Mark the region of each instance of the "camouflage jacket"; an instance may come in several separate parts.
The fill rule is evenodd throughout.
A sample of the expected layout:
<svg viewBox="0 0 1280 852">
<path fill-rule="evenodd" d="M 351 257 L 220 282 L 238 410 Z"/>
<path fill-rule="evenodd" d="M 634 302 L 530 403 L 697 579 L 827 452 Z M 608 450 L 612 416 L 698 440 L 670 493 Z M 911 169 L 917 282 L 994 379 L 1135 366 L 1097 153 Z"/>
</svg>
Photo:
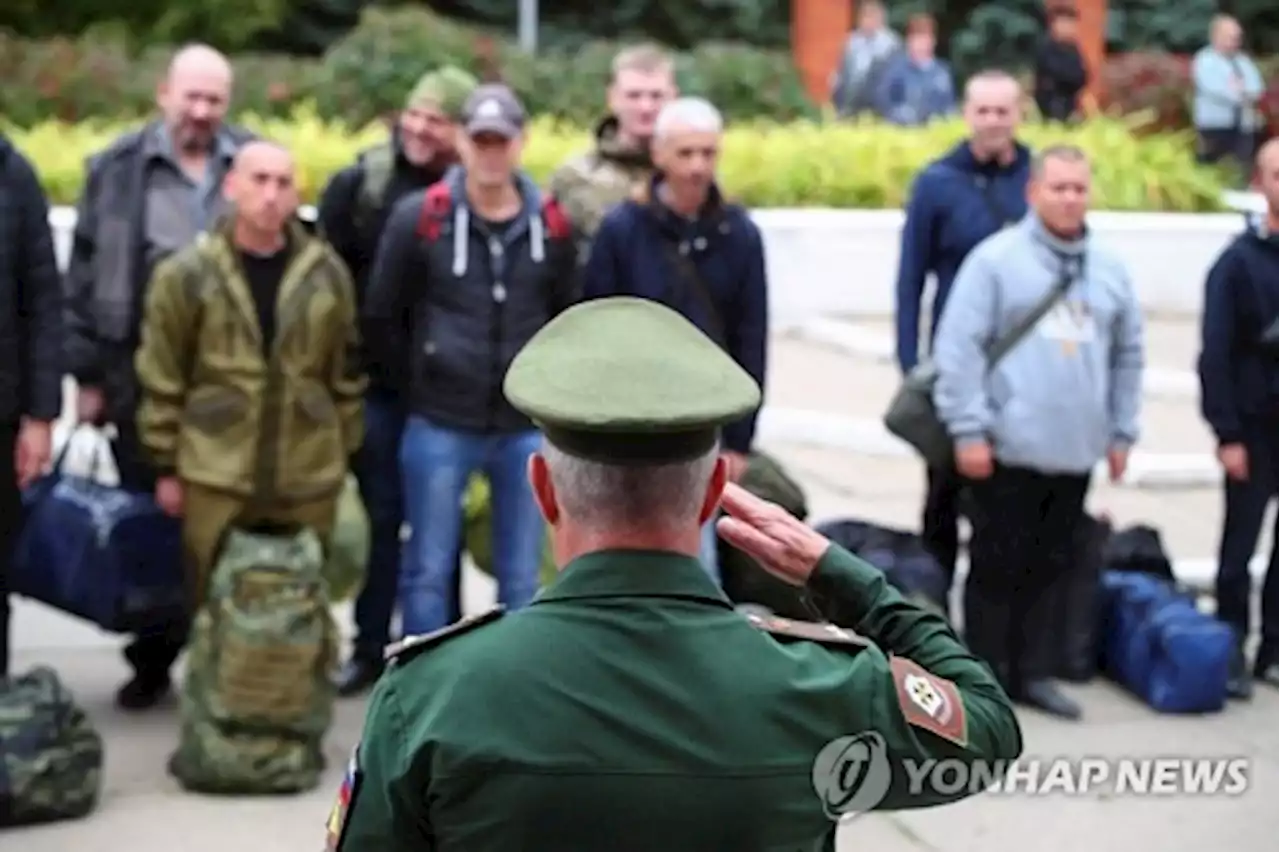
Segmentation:
<svg viewBox="0 0 1280 852">
<path fill-rule="evenodd" d="M 136 361 L 141 393 L 137 417 L 140 440 L 158 469 L 189 481 L 270 504 L 304 502 L 338 494 L 351 456 L 363 440 L 362 397 L 365 381 L 359 366 L 355 298 L 349 274 L 332 249 L 297 226 L 291 234 L 292 255 L 278 289 L 276 331 L 269 358 L 264 356 L 257 310 L 226 229 L 206 236 L 159 265 L 149 288 Z"/>
<path fill-rule="evenodd" d="M 553 175 L 548 188 L 568 214 L 585 246 L 589 245 L 606 214 L 629 196 L 635 185 L 646 182 L 652 174 L 652 163 L 648 152 L 625 147 L 617 139 L 618 122 L 610 116 L 597 125 L 595 148 L 565 162 Z"/>
</svg>

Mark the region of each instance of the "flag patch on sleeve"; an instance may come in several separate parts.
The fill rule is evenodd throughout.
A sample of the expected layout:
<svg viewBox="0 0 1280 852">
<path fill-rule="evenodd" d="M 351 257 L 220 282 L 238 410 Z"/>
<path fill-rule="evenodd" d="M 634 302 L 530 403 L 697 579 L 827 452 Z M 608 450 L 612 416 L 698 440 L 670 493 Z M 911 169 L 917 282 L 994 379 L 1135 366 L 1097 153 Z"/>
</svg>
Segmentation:
<svg viewBox="0 0 1280 852">
<path fill-rule="evenodd" d="M 359 745 L 353 751 L 337 796 L 326 823 L 327 839 L 326 852 L 338 852 L 350 810 L 358 791 L 361 775 L 358 758 Z"/>
</svg>

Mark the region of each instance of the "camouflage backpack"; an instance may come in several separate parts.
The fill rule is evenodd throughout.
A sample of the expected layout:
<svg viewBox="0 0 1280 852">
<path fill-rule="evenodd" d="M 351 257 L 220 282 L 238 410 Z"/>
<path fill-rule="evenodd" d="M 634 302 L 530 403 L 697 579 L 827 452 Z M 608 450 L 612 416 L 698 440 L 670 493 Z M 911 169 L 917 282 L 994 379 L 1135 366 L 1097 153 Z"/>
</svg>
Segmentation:
<svg viewBox="0 0 1280 852">
<path fill-rule="evenodd" d="M 324 767 L 321 744 L 331 722 L 335 694 L 329 676 L 337 657 L 337 638 L 325 586 L 323 545 L 309 528 L 291 538 L 231 530 L 211 577 L 209 593 L 194 622 L 181 701 L 181 731 L 179 747 L 169 764 L 171 774 L 189 791 L 229 794 L 272 794 L 313 790 Z"/>
<path fill-rule="evenodd" d="M 0 828 L 79 818 L 91 812 L 99 800 L 103 761 L 103 744 L 100 736 L 53 670 L 41 666 L 23 675 L 0 680 Z"/>
<path fill-rule="evenodd" d="M 361 181 L 358 191 L 353 219 L 357 228 L 362 229 L 377 215 L 384 205 L 395 167 L 395 150 L 390 144 L 382 144 L 363 151 L 359 156 L 359 162 L 361 169 Z"/>
</svg>

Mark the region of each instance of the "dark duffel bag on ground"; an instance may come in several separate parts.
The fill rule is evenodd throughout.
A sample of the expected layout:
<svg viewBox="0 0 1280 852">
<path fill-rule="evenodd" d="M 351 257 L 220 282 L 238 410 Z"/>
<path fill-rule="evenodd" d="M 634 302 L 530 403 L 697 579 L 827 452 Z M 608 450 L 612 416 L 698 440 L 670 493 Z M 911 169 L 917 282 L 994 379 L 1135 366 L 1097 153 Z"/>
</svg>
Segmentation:
<svg viewBox="0 0 1280 852">
<path fill-rule="evenodd" d="M 1176 582 L 1171 560 L 1165 547 L 1160 533 L 1156 528 L 1146 525 L 1136 525 L 1115 532 L 1108 541 L 1104 553 L 1105 570 L 1132 573 L 1144 573 L 1172 583 Z"/>
<path fill-rule="evenodd" d="M 802 591 L 776 578 L 761 568 L 755 560 L 720 539 L 718 550 L 723 590 L 735 604 L 762 606 L 783 617 L 811 621 L 817 617 L 814 610 L 806 604 Z M 740 481 L 743 488 L 761 498 L 776 503 L 799 520 L 806 520 L 808 513 L 807 501 L 803 490 L 776 459 L 763 453 L 753 452 L 749 458 L 748 467 Z"/>
<path fill-rule="evenodd" d="M 907 599 L 944 615 L 947 611 L 947 599 L 950 591 L 947 574 L 916 533 L 856 520 L 846 519 L 826 523 L 815 528 L 823 535 L 881 570 L 889 582 Z"/>
<path fill-rule="evenodd" d="M 103 760 L 102 739 L 53 670 L 42 667 L 21 675 L 0 680 L 0 828 L 74 819 L 85 816 L 95 808 L 100 795 Z"/>
</svg>

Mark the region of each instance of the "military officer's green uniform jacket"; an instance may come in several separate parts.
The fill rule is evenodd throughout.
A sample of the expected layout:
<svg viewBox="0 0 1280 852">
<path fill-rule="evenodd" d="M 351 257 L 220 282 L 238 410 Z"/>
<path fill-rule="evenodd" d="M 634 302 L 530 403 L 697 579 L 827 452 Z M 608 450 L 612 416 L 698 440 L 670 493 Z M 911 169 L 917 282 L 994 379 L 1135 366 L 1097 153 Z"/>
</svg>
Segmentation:
<svg viewBox="0 0 1280 852">
<path fill-rule="evenodd" d="M 625 146 L 617 139 L 618 121 L 610 116 L 602 121 L 596 130 L 596 144 L 591 150 L 575 156 L 563 164 L 552 176 L 548 188 L 565 210 L 583 240 L 583 253 L 588 248 L 606 214 L 629 197 L 637 186 L 646 186 L 653 168 L 649 152 Z"/>
<path fill-rule="evenodd" d="M 392 648 L 389 667 L 374 692 L 363 734 L 329 823 L 330 848 L 344 852 L 525 851 L 680 852 L 687 850 L 814 850 L 830 845 L 841 813 L 929 806 L 963 798 L 971 788 L 912 791 L 907 762 L 946 757 L 969 764 L 1017 758 L 1023 745 L 1013 708 L 988 669 L 970 654 L 941 617 L 905 601 L 876 569 L 832 545 L 809 577 L 807 592 L 829 623 L 802 623 L 747 616 L 735 610 L 694 556 L 655 550 L 602 550 L 577 557 L 528 607 L 512 615 L 495 612 Z M 514 360 L 504 386 L 509 400 L 536 420 L 561 452 L 616 465 L 666 464 L 710 453 L 717 434 L 699 424 L 731 422 L 759 403 L 759 390 L 742 369 L 678 313 L 651 302 L 622 297 L 583 303 L 550 322 Z M 699 520 L 691 517 L 686 536 L 696 543 Z"/>
<path fill-rule="evenodd" d="M 157 467 L 197 485 L 271 505 L 305 503 L 337 495 L 345 479 L 349 458 L 363 440 L 362 399 L 364 382 L 359 365 L 354 290 L 345 267 L 327 244 L 296 226 L 289 235 L 292 255 L 279 287 L 275 339 L 264 354 L 257 310 L 229 238 L 230 221 L 223 229 L 207 235 L 160 264 L 150 284 L 136 364 L 142 392 L 137 419 L 140 441 Z"/>
</svg>

